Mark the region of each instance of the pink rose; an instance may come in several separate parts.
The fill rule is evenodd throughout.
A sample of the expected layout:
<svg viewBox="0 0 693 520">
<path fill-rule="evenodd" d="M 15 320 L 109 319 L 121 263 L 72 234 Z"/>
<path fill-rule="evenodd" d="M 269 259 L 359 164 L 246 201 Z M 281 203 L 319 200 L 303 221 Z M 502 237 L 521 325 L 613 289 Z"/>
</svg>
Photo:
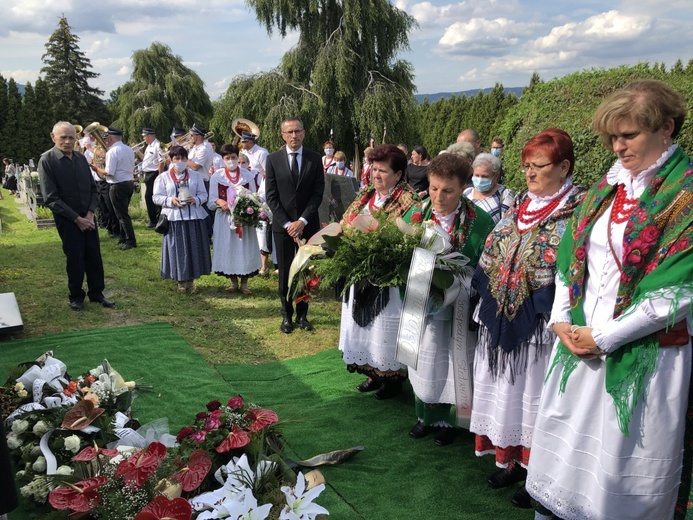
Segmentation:
<svg viewBox="0 0 693 520">
<path fill-rule="evenodd" d="M 228 400 L 227 407 L 234 409 L 234 410 L 239 409 L 243 406 L 244 402 L 241 396 L 236 396 Z"/>
<path fill-rule="evenodd" d="M 250 215 L 252 215 L 254 213 L 254 209 L 252 207 L 248 207 L 246 210 L 246 213 Z"/>
<path fill-rule="evenodd" d="M 193 441 L 197 443 L 201 443 L 205 440 L 207 432 L 205 430 L 201 430 L 196 432 L 192 435 L 192 437 Z"/>
<path fill-rule="evenodd" d="M 210 418 L 207 422 L 206 427 L 205 425 L 205 430 L 210 431 L 218 429 L 221 427 L 221 423 L 218 419 Z"/>
</svg>

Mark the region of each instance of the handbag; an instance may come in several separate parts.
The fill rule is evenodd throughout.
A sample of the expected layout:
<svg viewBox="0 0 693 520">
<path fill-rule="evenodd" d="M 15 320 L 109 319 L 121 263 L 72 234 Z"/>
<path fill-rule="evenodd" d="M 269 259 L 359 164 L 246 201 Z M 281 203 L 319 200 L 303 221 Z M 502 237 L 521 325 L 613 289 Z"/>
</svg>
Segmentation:
<svg viewBox="0 0 693 520">
<path fill-rule="evenodd" d="M 169 221 L 166 214 L 161 213 L 157 222 L 154 228 L 155 231 L 160 234 L 165 235 L 169 232 Z"/>
</svg>

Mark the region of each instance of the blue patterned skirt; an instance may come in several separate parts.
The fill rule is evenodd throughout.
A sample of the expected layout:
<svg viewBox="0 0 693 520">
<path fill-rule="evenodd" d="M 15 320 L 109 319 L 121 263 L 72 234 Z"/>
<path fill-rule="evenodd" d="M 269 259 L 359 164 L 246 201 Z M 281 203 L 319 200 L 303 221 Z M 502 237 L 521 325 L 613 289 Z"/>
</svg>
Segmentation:
<svg viewBox="0 0 693 520">
<path fill-rule="evenodd" d="M 211 272 L 211 261 L 208 231 L 206 222 L 202 219 L 195 220 L 169 221 L 169 232 L 163 237 L 162 248 L 161 277 L 165 279 L 172 279 L 178 281 L 184 281 L 196 279 Z"/>
</svg>

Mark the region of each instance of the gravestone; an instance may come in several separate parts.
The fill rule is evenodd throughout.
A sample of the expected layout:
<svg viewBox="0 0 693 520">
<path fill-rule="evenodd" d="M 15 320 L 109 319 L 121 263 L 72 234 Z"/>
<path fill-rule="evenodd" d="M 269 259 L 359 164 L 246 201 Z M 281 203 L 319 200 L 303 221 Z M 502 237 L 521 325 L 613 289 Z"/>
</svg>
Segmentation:
<svg viewBox="0 0 693 520">
<path fill-rule="evenodd" d="M 351 177 L 347 177 L 330 174 L 325 174 L 325 188 L 323 200 L 318 210 L 321 226 L 322 227 L 332 222 L 339 222 L 345 211 L 355 198 L 358 190 L 358 179 Z"/>
</svg>

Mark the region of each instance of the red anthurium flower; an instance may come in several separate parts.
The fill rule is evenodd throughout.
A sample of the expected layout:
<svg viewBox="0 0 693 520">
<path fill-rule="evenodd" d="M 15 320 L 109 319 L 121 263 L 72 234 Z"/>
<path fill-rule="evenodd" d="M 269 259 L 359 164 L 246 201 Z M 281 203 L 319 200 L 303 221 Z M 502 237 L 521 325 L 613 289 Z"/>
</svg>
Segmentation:
<svg viewBox="0 0 693 520">
<path fill-rule="evenodd" d="M 195 450 L 189 457 L 187 465 L 177 472 L 170 476 L 180 483 L 184 491 L 189 492 L 198 488 L 211 468 L 212 462 L 208 454 L 202 450 Z"/>
<path fill-rule="evenodd" d="M 231 432 L 229 434 L 220 445 L 215 448 L 218 453 L 224 453 L 233 449 L 237 449 L 245 446 L 250 443 L 250 438 L 247 433 L 236 425 L 233 425 Z"/>
<path fill-rule="evenodd" d="M 74 484 L 69 484 L 57 487 L 49 493 L 49 503 L 56 509 L 71 509 L 78 512 L 86 512 L 96 505 L 100 502 L 100 496 L 96 489 L 104 484 L 108 481 L 108 477 L 104 476 L 99 476 L 83 480 Z"/>
<path fill-rule="evenodd" d="M 70 430 L 79 430 L 84 428 L 89 425 L 95 420 L 104 412 L 104 408 L 97 408 L 92 401 L 86 400 L 82 400 L 75 404 L 65 415 L 61 427 Z"/>
<path fill-rule="evenodd" d="M 117 456 L 119 452 L 115 449 L 98 448 L 95 446 L 88 446 L 82 450 L 76 455 L 72 457 L 73 461 L 85 462 L 93 460 L 96 456 L 100 454 L 110 458 Z"/>
<path fill-rule="evenodd" d="M 139 488 L 156 469 L 159 463 L 166 455 L 166 447 L 157 441 L 148 446 L 147 450 L 142 450 L 138 453 L 119 463 L 116 469 L 115 476 L 117 477 L 122 476 L 126 485 L 133 485 Z"/>
<path fill-rule="evenodd" d="M 274 424 L 278 422 L 278 416 L 274 411 L 260 408 L 250 409 L 246 415 L 246 419 L 252 422 L 248 429 L 251 432 L 259 432 L 266 426 Z"/>
<path fill-rule="evenodd" d="M 183 498 L 178 498 L 171 500 L 162 495 L 159 495 L 143 508 L 142 511 L 135 516 L 133 520 L 190 520 L 192 516 L 192 508 L 189 502 Z"/>
</svg>

